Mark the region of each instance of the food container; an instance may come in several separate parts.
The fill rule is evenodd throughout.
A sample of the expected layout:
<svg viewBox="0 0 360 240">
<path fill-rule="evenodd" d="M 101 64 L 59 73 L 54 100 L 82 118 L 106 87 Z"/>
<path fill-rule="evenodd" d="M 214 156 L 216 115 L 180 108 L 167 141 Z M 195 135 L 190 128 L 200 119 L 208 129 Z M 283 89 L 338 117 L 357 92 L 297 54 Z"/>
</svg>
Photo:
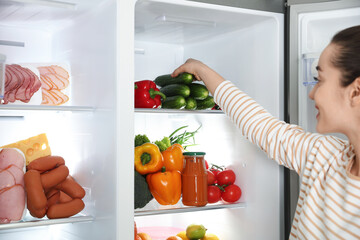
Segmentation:
<svg viewBox="0 0 360 240">
<path fill-rule="evenodd" d="M 187 206 L 205 206 L 207 203 L 207 173 L 205 165 L 205 160 L 204 158 L 205 152 L 184 152 L 184 168 L 182 174 L 182 203 Z"/>
</svg>

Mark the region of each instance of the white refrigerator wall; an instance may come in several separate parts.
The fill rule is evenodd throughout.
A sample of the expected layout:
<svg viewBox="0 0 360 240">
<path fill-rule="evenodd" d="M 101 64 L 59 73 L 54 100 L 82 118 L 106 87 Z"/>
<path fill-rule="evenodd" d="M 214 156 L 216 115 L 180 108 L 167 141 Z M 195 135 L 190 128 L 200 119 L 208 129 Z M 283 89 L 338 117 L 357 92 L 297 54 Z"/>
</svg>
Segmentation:
<svg viewBox="0 0 360 240">
<path fill-rule="evenodd" d="M 46 133 L 48 138 L 52 154 L 63 156 L 71 174 L 86 189 L 86 195 L 84 199 L 86 206 L 81 215 L 91 216 L 95 219 L 89 222 L 65 224 L 5 230 L 0 231 L 0 239 L 68 239 L 72 240 L 85 239 L 116 239 L 116 195 L 117 184 L 116 137 L 114 133 L 116 128 L 115 111 L 116 93 L 116 1 L 97 1 L 85 2 L 77 1 L 79 8 L 67 10 L 62 7 L 37 5 L 36 3 L 24 4 L 10 3 L 8 8 L 1 8 L 0 39 L 12 42 L 24 42 L 24 47 L 0 45 L 0 53 L 7 54 L 7 63 L 58 63 L 67 62 L 71 67 L 71 85 L 70 106 L 78 106 L 80 110 L 66 111 L 1 110 L 0 115 L 0 146 L 24 139 L 42 133 Z M 14 15 L 4 16 L 9 10 L 13 9 Z M 27 21 L 20 21 L 21 17 L 26 17 Z"/>
<path fill-rule="evenodd" d="M 157 76 L 170 73 L 189 58 L 199 59 L 214 69 L 227 79 L 230 80 L 256 100 L 276 117 L 282 118 L 283 96 L 282 86 L 283 78 L 283 15 L 203 4 L 180 1 L 169 2 L 161 1 L 139 1 L 135 13 L 141 15 L 135 17 L 135 80 L 153 79 Z M 241 187 L 243 194 L 240 201 L 245 203 L 245 208 L 214 210 L 199 212 L 136 217 L 137 227 L 154 226 L 167 226 L 183 228 L 192 223 L 201 223 L 222 239 L 280 239 L 282 232 L 282 190 L 281 185 L 282 177 L 281 168 L 240 134 L 234 125 L 224 114 L 208 113 L 145 113 L 135 112 L 135 134 L 147 134 L 150 139 L 159 140 L 180 126 L 189 125 L 189 131 L 195 130 L 198 126 L 203 125 L 196 136 L 196 142 L 200 145 L 189 148 L 190 151 L 206 151 L 205 159 L 211 163 L 228 166 L 235 171 L 237 178 L 236 183 Z"/>
</svg>

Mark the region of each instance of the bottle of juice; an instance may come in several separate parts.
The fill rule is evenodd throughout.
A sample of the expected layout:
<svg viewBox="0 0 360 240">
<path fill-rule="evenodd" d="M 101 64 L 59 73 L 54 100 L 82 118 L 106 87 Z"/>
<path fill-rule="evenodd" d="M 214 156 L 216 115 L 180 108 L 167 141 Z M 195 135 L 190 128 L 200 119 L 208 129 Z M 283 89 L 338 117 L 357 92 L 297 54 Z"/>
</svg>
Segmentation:
<svg viewBox="0 0 360 240">
<path fill-rule="evenodd" d="M 205 165 L 205 160 L 204 158 L 205 152 L 184 152 L 184 168 L 182 174 L 182 201 L 184 205 L 189 206 L 205 206 L 207 203 L 207 173 Z"/>
</svg>

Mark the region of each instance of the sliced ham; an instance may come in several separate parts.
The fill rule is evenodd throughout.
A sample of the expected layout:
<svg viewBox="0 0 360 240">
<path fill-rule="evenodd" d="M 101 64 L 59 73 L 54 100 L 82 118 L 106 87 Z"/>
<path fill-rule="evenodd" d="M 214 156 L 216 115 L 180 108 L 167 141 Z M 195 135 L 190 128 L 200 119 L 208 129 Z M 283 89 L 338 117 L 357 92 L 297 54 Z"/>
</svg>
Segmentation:
<svg viewBox="0 0 360 240">
<path fill-rule="evenodd" d="M 5 168 L 5 171 L 8 171 L 13 177 L 15 181 L 15 185 L 16 184 L 20 185 L 24 187 L 24 171 L 16 166 L 14 165 L 9 166 L 6 170 Z"/>
<path fill-rule="evenodd" d="M 58 90 L 62 90 L 68 87 L 69 83 L 69 73 L 63 68 L 59 66 L 55 65 L 39 67 L 38 68 L 40 73 L 40 77 L 42 82 L 42 88 L 46 90 L 54 90 L 52 89 Z"/>
<path fill-rule="evenodd" d="M 9 166 L 14 165 L 18 167 L 19 169 L 23 169 L 25 165 L 24 157 L 18 150 L 11 148 L 5 148 L 0 150 L 0 170 L 2 170 L 8 168 Z"/>
<path fill-rule="evenodd" d="M 0 192 L 1 190 L 2 189 L 7 188 L 12 186 L 15 185 L 15 179 L 14 177 L 9 171 L 5 170 L 0 170 Z"/>
<path fill-rule="evenodd" d="M 20 185 L 12 185 L 14 186 L 8 188 L 4 188 L 0 190 L 0 222 L 19 221 L 22 217 L 24 212 L 25 206 L 25 193 L 24 188 Z"/>
<path fill-rule="evenodd" d="M 42 98 L 43 96 L 42 104 L 49 105 L 60 105 L 68 101 L 69 99 L 69 97 L 65 94 L 59 90 L 57 90 L 53 89 L 53 90 L 46 91 L 48 90 L 42 90 Z"/>
</svg>

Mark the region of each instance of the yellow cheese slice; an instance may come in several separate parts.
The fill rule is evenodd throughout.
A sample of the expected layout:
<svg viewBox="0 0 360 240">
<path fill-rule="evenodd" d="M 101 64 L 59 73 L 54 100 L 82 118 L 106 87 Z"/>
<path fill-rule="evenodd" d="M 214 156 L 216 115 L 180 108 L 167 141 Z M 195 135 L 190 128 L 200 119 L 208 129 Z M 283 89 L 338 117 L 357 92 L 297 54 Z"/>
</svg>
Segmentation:
<svg viewBox="0 0 360 240">
<path fill-rule="evenodd" d="M 38 158 L 51 155 L 51 152 L 50 147 L 48 143 L 48 140 L 45 133 L 39 135 L 23 140 L 10 144 L 0 147 L 1 148 L 17 148 L 21 150 L 24 154 L 26 159 L 26 165 L 27 165 L 32 161 Z"/>
</svg>

